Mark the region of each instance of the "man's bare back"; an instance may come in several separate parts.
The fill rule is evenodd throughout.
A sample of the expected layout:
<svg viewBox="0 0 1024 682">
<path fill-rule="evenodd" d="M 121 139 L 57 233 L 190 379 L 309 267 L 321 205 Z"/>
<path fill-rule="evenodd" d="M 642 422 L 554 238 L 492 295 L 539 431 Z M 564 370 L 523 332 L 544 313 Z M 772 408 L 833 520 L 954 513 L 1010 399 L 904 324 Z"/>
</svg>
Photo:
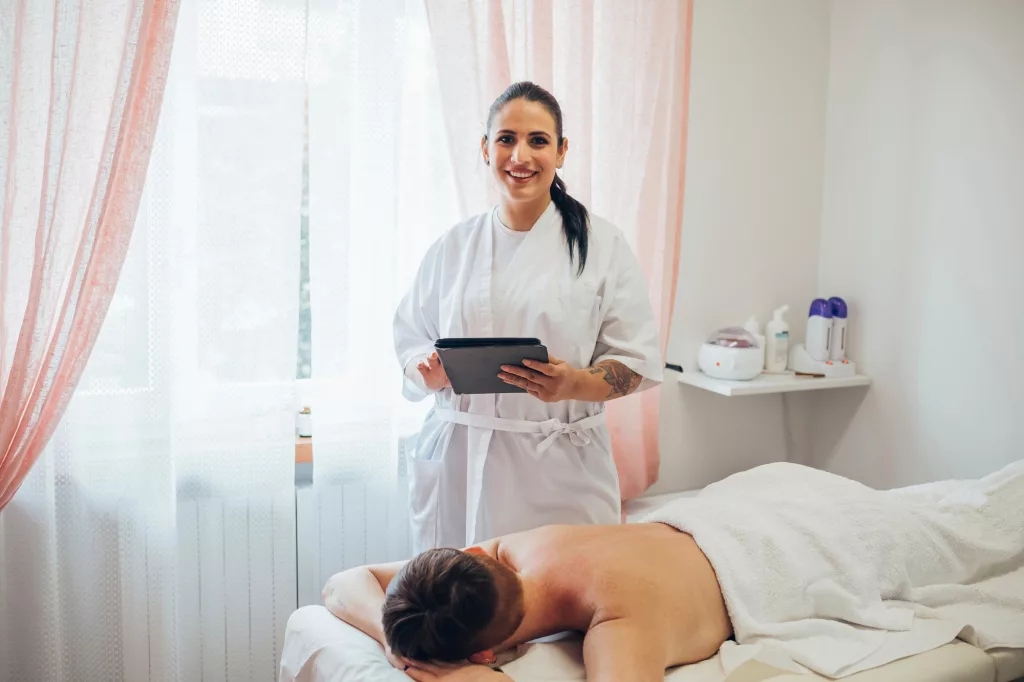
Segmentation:
<svg viewBox="0 0 1024 682">
<path fill-rule="evenodd" d="M 492 648 L 498 651 L 551 634 L 567 631 L 585 632 L 584 657 L 589 680 L 662 680 L 667 667 L 703 660 L 712 656 L 731 634 L 731 626 L 714 570 L 691 536 L 668 526 L 656 523 L 612 526 L 549 526 L 498 538 L 464 551 L 488 556 L 517 574 L 522 588 L 522 619 L 510 635 Z M 388 647 L 379 616 L 385 592 L 406 561 L 337 574 L 324 589 L 325 602 L 332 613 L 379 640 L 395 665 L 401 663 Z M 447 679 L 435 669 L 422 679 Z M 478 679 L 487 679 L 491 672 L 483 668 Z M 461 673 L 457 679 L 477 679 Z M 414 670 L 407 671 L 415 679 L 421 679 Z"/>
<path fill-rule="evenodd" d="M 658 660 L 659 679 L 665 668 L 710 658 L 731 634 L 731 626 L 714 570 L 691 536 L 661 523 L 612 526 L 552 526 L 508 536 L 480 545 L 483 550 L 520 573 L 526 590 L 526 613 L 522 624 L 508 644 L 520 643 L 565 630 L 575 630 L 588 633 L 584 654 L 589 664 L 593 657 L 611 656 L 635 661 L 640 652 L 646 660 Z M 594 642 L 592 634 L 603 629 L 616 632 Z"/>
</svg>

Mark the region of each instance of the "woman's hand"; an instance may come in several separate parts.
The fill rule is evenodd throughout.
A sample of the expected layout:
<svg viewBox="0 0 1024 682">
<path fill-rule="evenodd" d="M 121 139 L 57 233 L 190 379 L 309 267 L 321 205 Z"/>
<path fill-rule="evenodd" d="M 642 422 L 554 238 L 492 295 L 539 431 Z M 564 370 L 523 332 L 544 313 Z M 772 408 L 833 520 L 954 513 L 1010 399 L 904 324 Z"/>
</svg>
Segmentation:
<svg viewBox="0 0 1024 682">
<path fill-rule="evenodd" d="M 526 368 L 511 366 L 502 366 L 503 372 L 498 375 L 504 382 L 523 388 L 535 397 L 545 402 L 556 402 L 574 398 L 579 382 L 579 371 L 564 361 L 549 355 L 549 363 L 542 363 L 531 360 L 523 360 Z"/>
<path fill-rule="evenodd" d="M 532 395 L 545 402 L 554 402 L 570 399 L 591 402 L 604 402 L 632 394 L 641 384 L 643 377 L 616 360 L 607 360 L 599 363 L 594 367 L 583 370 L 576 369 L 564 361 L 550 356 L 550 363 L 540 363 L 530 360 L 523 360 L 526 368 L 502 366 L 503 372 L 498 376 L 505 382 L 525 389 Z"/>
<path fill-rule="evenodd" d="M 450 387 L 450 382 L 436 352 L 428 358 L 426 362 L 421 362 L 417 365 L 417 369 L 423 378 L 426 385 L 430 390 L 435 391 Z"/>
</svg>

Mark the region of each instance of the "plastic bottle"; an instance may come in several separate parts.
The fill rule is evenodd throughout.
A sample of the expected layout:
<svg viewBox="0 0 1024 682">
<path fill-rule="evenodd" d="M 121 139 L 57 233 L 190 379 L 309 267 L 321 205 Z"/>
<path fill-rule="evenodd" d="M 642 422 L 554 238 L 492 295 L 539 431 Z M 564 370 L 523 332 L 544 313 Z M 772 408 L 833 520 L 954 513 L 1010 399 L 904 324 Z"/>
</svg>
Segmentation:
<svg viewBox="0 0 1024 682">
<path fill-rule="evenodd" d="M 765 345 L 765 336 L 760 333 L 759 323 L 755 316 L 752 315 L 746 322 L 744 325 L 744 329 L 754 336 L 757 340 L 762 353 L 761 368 L 763 371 L 765 364 Z"/>
<path fill-rule="evenodd" d="M 830 308 L 832 313 L 832 335 L 829 356 L 832 361 L 844 361 L 846 357 L 847 322 L 848 308 L 846 303 L 841 297 L 833 297 L 829 299 Z"/>
<path fill-rule="evenodd" d="M 788 305 L 784 305 L 774 311 L 772 320 L 766 326 L 765 334 L 766 340 L 766 348 L 765 367 L 767 373 L 783 373 L 786 369 L 789 352 L 789 325 L 781 316 L 789 309 Z"/>
<path fill-rule="evenodd" d="M 312 422 L 311 411 L 309 407 L 304 407 L 299 413 L 296 421 L 297 435 L 301 437 L 312 437 Z"/>
<path fill-rule="evenodd" d="M 811 304 L 807 323 L 806 340 L 806 350 L 812 359 L 822 362 L 829 361 L 832 330 L 832 313 L 830 304 L 825 299 L 815 299 Z"/>
</svg>

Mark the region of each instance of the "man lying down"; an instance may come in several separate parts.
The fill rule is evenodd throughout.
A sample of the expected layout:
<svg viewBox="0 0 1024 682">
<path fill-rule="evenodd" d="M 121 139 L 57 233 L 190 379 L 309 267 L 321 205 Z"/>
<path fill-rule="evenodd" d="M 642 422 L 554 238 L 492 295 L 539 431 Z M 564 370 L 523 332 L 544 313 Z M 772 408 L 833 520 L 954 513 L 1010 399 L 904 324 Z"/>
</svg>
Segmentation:
<svg viewBox="0 0 1024 682">
<path fill-rule="evenodd" d="M 1023 459 L 985 478 L 878 491 L 835 475 L 785 462 L 758 467 L 707 487 L 696 497 L 676 500 L 651 514 L 643 523 L 618 526 L 546 527 L 497 539 L 464 550 L 434 549 L 405 562 L 350 570 L 330 578 L 324 590 L 325 605 L 335 615 L 379 641 L 391 662 L 416 681 L 462 682 L 511 679 L 488 666 L 500 652 L 544 636 L 567 631 L 584 632 L 583 655 L 588 680 L 662 681 L 667 668 L 712 657 L 727 643 L 752 655 L 770 655 L 772 663 L 837 678 L 941 646 L 959 637 L 983 649 L 1024 647 L 1024 463 Z M 732 655 L 733 667 L 745 657 Z"/>
</svg>

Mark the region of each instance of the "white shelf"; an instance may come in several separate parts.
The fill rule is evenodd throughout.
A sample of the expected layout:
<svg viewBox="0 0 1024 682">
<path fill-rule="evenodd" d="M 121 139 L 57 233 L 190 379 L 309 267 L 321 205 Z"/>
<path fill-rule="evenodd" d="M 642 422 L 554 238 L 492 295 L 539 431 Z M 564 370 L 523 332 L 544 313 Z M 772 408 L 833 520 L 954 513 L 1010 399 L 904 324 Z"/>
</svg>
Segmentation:
<svg viewBox="0 0 1024 682">
<path fill-rule="evenodd" d="M 764 374 L 750 381 L 730 381 L 713 378 L 698 370 L 679 374 L 679 382 L 728 397 L 783 393 L 802 391 L 865 386 L 871 384 L 871 378 L 861 375 L 851 377 L 835 378 L 800 376 L 793 374 L 770 375 Z"/>
</svg>

